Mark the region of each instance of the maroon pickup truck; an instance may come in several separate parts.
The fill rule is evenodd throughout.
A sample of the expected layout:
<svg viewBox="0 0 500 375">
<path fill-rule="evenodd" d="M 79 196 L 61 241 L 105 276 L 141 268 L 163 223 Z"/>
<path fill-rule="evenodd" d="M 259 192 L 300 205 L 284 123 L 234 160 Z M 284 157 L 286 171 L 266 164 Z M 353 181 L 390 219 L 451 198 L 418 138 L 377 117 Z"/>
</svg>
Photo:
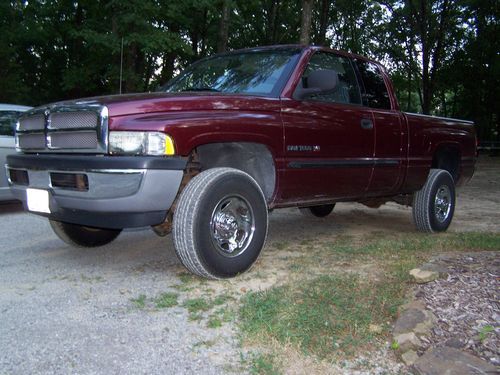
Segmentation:
<svg viewBox="0 0 500 375">
<path fill-rule="evenodd" d="M 175 250 L 182 264 L 193 273 L 208 278 L 227 278 L 248 270 L 259 255 L 266 239 L 269 209 L 297 206 L 305 214 L 323 217 L 332 211 L 336 202 L 355 201 L 374 207 L 392 201 L 413 207 L 413 219 L 418 230 L 428 232 L 445 231 L 451 223 L 455 207 L 455 187 L 468 181 L 473 174 L 476 155 L 476 139 L 473 123 L 401 112 L 388 76 L 381 65 L 360 56 L 318 47 L 275 46 L 241 50 L 206 58 L 189 67 L 155 93 L 98 97 L 57 103 L 33 109 L 18 121 L 16 135 L 17 154 L 8 156 L 6 168 L 13 195 L 24 202 L 26 210 L 48 217 L 53 230 L 63 241 L 76 246 L 100 246 L 114 240 L 123 228 L 151 226 L 159 236 L 172 232 Z"/>
</svg>

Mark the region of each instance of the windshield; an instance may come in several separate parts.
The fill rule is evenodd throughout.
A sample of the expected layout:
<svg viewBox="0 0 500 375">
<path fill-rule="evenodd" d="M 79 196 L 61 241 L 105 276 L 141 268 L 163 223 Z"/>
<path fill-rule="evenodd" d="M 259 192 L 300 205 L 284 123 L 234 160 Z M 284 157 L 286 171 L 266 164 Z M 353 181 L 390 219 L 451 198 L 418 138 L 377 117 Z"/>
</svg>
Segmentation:
<svg viewBox="0 0 500 375">
<path fill-rule="evenodd" d="M 271 96 L 278 96 L 286 81 L 300 52 L 299 49 L 276 49 L 272 50 L 252 51 L 214 56 L 200 61 L 190 66 L 160 89 L 160 91 L 171 92 L 198 91 L 206 91 Z"/>
</svg>

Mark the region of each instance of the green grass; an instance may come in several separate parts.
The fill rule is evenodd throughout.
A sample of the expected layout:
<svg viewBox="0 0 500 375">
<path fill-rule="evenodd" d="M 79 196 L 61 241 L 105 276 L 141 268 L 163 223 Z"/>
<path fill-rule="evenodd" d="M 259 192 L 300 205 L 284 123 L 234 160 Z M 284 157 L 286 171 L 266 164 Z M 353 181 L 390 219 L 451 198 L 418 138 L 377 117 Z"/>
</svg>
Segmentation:
<svg viewBox="0 0 500 375">
<path fill-rule="evenodd" d="M 231 296 L 227 294 L 222 294 L 217 296 L 212 300 L 213 305 L 219 306 L 224 304 L 229 301 L 234 300 L 234 297 Z"/>
<path fill-rule="evenodd" d="M 189 320 L 196 321 L 203 320 L 207 315 L 203 313 L 210 311 L 207 322 L 207 327 L 212 328 L 217 328 L 222 326 L 222 324 L 234 320 L 234 310 L 228 307 L 228 301 L 234 301 L 234 297 L 228 294 L 221 294 L 214 298 L 202 297 L 187 299 L 182 303 L 182 307 L 186 308 L 189 313 Z M 217 306 L 218 308 L 214 311 Z"/>
<path fill-rule="evenodd" d="M 166 292 L 159 295 L 154 301 L 157 308 L 169 308 L 177 305 L 178 304 L 177 300 L 178 296 L 178 294 L 170 292 Z"/>
<path fill-rule="evenodd" d="M 268 291 L 249 294 L 244 301 L 241 313 L 243 332 L 256 335 L 263 333 L 276 339 L 283 344 L 289 342 L 298 346 L 307 354 L 314 354 L 324 358 L 339 349 L 348 355 L 352 348 L 367 344 L 374 336 L 369 330 L 369 324 L 383 324 L 388 320 L 392 320 L 403 297 L 403 287 L 396 282 L 366 283 L 357 276 L 347 275 L 345 276 L 321 276 L 303 283 L 297 287 L 289 285 L 275 288 Z"/>
<path fill-rule="evenodd" d="M 142 294 L 135 298 L 130 299 L 131 302 L 138 308 L 142 309 L 145 307 L 146 303 L 146 295 Z"/>
<path fill-rule="evenodd" d="M 183 292 L 187 292 L 193 290 L 196 286 L 204 283 L 204 281 L 189 273 L 181 272 L 183 273 L 178 274 L 179 279 L 181 283 L 179 284 L 173 285 L 172 287 L 178 290 Z"/>
<path fill-rule="evenodd" d="M 490 333 L 494 332 L 495 328 L 494 327 L 490 325 L 485 325 L 487 326 L 482 327 L 480 331 L 479 332 L 479 338 L 481 342 L 485 341 Z"/>
<path fill-rule="evenodd" d="M 369 330 L 369 324 L 379 325 L 385 329 L 379 335 L 387 337 L 390 328 L 386 323 L 394 321 L 399 306 L 405 302 L 405 295 L 411 284 L 409 270 L 426 261 L 433 255 L 443 252 L 449 252 L 500 249 L 500 234 L 490 233 L 449 233 L 436 235 L 411 234 L 382 236 L 378 234 L 356 242 L 351 237 L 345 236 L 324 244 L 296 259 L 289 269 L 295 274 L 294 281 L 265 291 L 250 293 L 243 298 L 240 310 L 241 326 L 244 336 L 265 345 L 271 338 L 282 344 L 292 343 L 306 354 L 313 354 L 321 358 L 331 358 L 337 355 L 349 355 L 364 350 L 375 343 L 376 335 Z M 352 264 L 370 264 L 376 277 L 368 275 L 347 273 L 337 266 L 338 272 L 331 272 L 331 266 L 344 263 Z"/>
<path fill-rule="evenodd" d="M 183 307 L 187 308 L 187 310 L 191 313 L 198 313 L 200 312 L 209 310 L 211 306 L 209 302 L 205 298 L 199 297 L 201 298 L 195 298 L 186 300 L 183 304 Z"/>
<path fill-rule="evenodd" d="M 223 322 L 222 322 L 221 318 L 215 315 L 211 315 L 213 316 L 210 316 L 207 323 L 207 327 L 210 328 L 218 328 L 222 327 Z"/>
<path fill-rule="evenodd" d="M 275 357 L 271 354 L 266 354 L 259 353 L 251 355 L 247 362 L 251 374 L 260 375 L 276 375 L 280 374 L 277 368 Z"/>
<path fill-rule="evenodd" d="M 234 309 L 227 306 L 216 309 L 208 318 L 207 325 L 208 328 L 217 328 L 221 327 L 225 323 L 227 323 L 236 320 L 236 315 Z"/>
</svg>

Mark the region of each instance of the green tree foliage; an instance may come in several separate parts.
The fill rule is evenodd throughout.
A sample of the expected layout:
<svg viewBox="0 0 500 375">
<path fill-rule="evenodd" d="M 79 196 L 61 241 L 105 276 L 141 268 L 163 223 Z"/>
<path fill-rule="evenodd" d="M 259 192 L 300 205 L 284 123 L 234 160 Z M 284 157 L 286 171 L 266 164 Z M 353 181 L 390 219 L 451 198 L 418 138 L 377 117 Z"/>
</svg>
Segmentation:
<svg viewBox="0 0 500 375">
<path fill-rule="evenodd" d="M 499 4 L 497 0 L 181 0 L 52 0 L 0 1 L 0 101 L 35 105 L 58 100 L 105 94 L 154 90 L 191 62 L 219 51 L 264 45 L 298 43 L 301 35 L 301 23 L 310 16 L 309 39 L 311 44 L 323 45 L 377 58 L 388 67 L 403 110 L 464 118 L 477 121 L 481 140 L 499 139 L 499 68 L 500 36 L 498 28 Z"/>
</svg>

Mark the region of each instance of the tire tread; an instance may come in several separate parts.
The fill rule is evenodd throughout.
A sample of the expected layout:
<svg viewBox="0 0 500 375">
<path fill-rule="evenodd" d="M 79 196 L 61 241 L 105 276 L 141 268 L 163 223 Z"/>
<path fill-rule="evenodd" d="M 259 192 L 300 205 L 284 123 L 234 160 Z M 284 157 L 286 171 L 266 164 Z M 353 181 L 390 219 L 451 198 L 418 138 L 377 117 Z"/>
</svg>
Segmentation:
<svg viewBox="0 0 500 375">
<path fill-rule="evenodd" d="M 181 192 L 174 216 L 173 231 L 172 230 L 175 251 L 180 261 L 188 270 L 197 275 L 209 279 L 222 279 L 209 270 L 197 252 L 194 240 L 195 236 L 194 219 L 205 197 L 209 192 L 211 188 L 219 179 L 228 174 L 239 174 L 248 178 L 257 187 L 265 202 L 265 197 L 258 183 L 250 176 L 244 172 L 231 168 L 214 168 L 202 172 L 193 178 Z M 267 237 L 267 223 L 265 236 Z"/>
<path fill-rule="evenodd" d="M 437 169 L 431 169 L 425 184 L 422 189 L 414 193 L 413 200 L 412 216 L 415 225 L 418 231 L 428 233 L 433 233 L 437 231 L 433 227 L 431 220 L 431 213 L 429 208 L 429 204 L 434 186 L 437 179 L 444 174 L 448 174 L 453 182 L 453 179 L 447 170 Z"/>
</svg>

